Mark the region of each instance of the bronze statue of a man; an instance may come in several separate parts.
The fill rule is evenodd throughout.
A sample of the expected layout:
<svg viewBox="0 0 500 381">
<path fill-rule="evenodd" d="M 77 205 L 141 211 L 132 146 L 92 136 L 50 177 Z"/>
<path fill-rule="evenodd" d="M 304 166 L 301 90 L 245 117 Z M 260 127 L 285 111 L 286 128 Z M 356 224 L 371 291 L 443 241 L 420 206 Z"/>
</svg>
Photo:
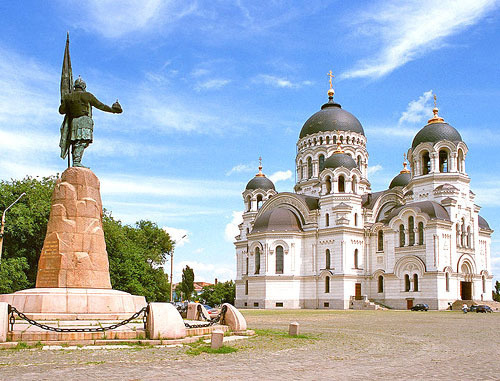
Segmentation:
<svg viewBox="0 0 500 381">
<path fill-rule="evenodd" d="M 84 167 L 81 162 L 84 151 L 93 141 L 93 133 L 92 106 L 106 112 L 117 113 L 121 113 L 122 109 L 118 101 L 110 107 L 102 103 L 91 93 L 86 91 L 86 84 L 80 77 L 75 81 L 73 91 L 65 94 L 62 98 L 59 110 L 59 114 L 65 114 L 65 119 L 61 128 L 61 138 L 60 142 L 61 152 L 61 157 L 65 158 L 69 153 L 70 146 L 72 146 L 73 167 Z"/>
</svg>

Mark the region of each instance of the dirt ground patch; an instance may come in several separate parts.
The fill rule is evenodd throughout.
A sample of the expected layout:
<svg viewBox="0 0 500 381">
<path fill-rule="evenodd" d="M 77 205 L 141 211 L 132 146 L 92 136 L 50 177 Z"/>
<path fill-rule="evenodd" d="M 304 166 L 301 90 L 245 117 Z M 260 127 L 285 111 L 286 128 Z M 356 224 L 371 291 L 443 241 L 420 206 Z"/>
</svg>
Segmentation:
<svg viewBox="0 0 500 381">
<path fill-rule="evenodd" d="M 157 380 L 161 379 L 208 380 L 237 380 L 260 379 L 264 380 L 381 379 L 455 380 L 460 379 L 500 379 L 500 313 L 484 314 L 453 312 L 367 311 L 319 311 L 315 310 L 279 311 L 243 310 L 249 327 L 257 331 L 258 337 L 229 343 L 237 352 L 215 354 L 193 351 L 191 347 L 175 348 L 140 347 L 128 349 L 70 350 L 49 351 L 38 349 L 0 351 L 0 379 L 37 380 L 65 379 L 70 380 Z M 293 321 L 300 322 L 300 337 L 293 338 L 286 335 L 288 324 Z"/>
</svg>

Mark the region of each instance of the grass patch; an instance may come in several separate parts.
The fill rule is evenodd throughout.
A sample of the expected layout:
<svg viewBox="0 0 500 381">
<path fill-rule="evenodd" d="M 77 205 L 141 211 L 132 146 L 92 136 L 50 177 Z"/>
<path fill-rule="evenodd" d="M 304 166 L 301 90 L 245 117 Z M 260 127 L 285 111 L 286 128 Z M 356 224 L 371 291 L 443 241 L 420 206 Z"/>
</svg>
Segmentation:
<svg viewBox="0 0 500 381">
<path fill-rule="evenodd" d="M 20 341 L 19 341 L 16 346 L 16 347 L 12 348 L 14 349 L 19 350 L 25 349 L 29 349 L 30 347 L 26 342 Z"/>
<path fill-rule="evenodd" d="M 255 333 L 260 336 L 277 337 L 286 338 L 297 339 L 301 339 L 318 340 L 318 339 L 317 335 L 309 334 L 307 334 L 289 335 L 289 333 L 285 331 L 274 330 L 268 329 L 254 329 Z"/>
<path fill-rule="evenodd" d="M 189 348 L 186 352 L 186 354 L 195 356 L 200 354 L 203 353 L 216 354 L 220 354 L 233 353 L 238 351 L 238 349 L 234 347 L 230 346 L 222 346 L 221 348 L 217 349 L 213 349 L 208 345 L 204 345 L 200 346 L 197 346 Z"/>
</svg>

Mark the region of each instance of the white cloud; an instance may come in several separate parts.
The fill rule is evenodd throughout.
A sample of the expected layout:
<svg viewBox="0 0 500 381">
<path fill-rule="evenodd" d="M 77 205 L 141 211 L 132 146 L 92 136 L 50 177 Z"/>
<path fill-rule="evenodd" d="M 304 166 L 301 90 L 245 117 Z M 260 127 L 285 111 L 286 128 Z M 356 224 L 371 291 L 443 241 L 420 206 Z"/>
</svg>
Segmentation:
<svg viewBox="0 0 500 381">
<path fill-rule="evenodd" d="M 374 6 L 363 14 L 353 17 L 356 21 L 355 26 L 359 32 L 363 32 L 363 38 L 372 46 L 378 46 L 379 54 L 361 61 L 352 69 L 342 74 L 340 78 L 372 77 L 377 78 L 388 74 L 399 67 L 419 57 L 432 50 L 441 48 L 444 44 L 447 37 L 454 35 L 477 23 L 490 11 L 498 5 L 498 0 L 443 0 L 439 1 L 429 0 L 417 0 L 402 2 L 394 0 L 390 1 L 378 1 Z"/>
<path fill-rule="evenodd" d="M 241 211 L 233 211 L 232 214 L 232 218 L 231 222 L 227 224 L 225 228 L 225 232 L 224 236 L 226 241 L 233 243 L 236 236 L 240 233 L 238 225 L 242 223 L 243 221 L 242 214 L 244 213 Z"/>
<path fill-rule="evenodd" d="M 177 228 L 165 226 L 162 228 L 169 234 L 171 238 L 175 243 L 175 247 L 180 247 L 187 243 L 189 243 L 189 234 L 190 234 L 187 229 Z"/>
<path fill-rule="evenodd" d="M 413 124 L 418 123 L 423 121 L 432 115 L 431 99 L 433 95 L 432 90 L 427 91 L 423 93 L 424 94 L 417 99 L 419 100 L 412 100 L 408 105 L 406 111 L 403 112 L 398 122 L 400 126 L 406 122 Z"/>
<path fill-rule="evenodd" d="M 308 86 L 313 84 L 313 82 L 307 80 L 305 81 L 293 82 L 285 78 L 279 77 L 272 75 L 264 74 L 260 74 L 253 79 L 253 83 L 260 83 L 271 86 L 281 88 L 299 88 L 304 86 Z"/>
<path fill-rule="evenodd" d="M 123 0 L 118 3 L 112 0 L 88 0 L 83 2 L 77 1 L 71 3 L 73 10 L 73 23 L 84 29 L 89 29 L 111 39 L 118 38 L 135 33 L 151 31 L 156 31 L 164 26 L 173 24 L 184 17 L 192 13 L 197 9 L 196 2 L 190 1 L 185 1 L 181 2 L 170 0 L 143 0 L 139 2 L 132 0 Z"/>
<path fill-rule="evenodd" d="M 235 270 L 233 264 L 221 263 L 206 263 L 198 261 L 189 261 L 189 260 L 177 262 L 177 264 L 174 259 L 174 282 L 179 282 L 181 279 L 183 269 L 187 266 L 191 267 L 194 273 L 196 282 L 202 281 L 205 282 L 214 283 L 216 277 L 220 281 L 227 281 L 235 278 Z"/>
<path fill-rule="evenodd" d="M 193 77 L 197 77 L 204 76 L 210 73 L 211 72 L 207 69 L 199 68 L 198 69 L 194 69 L 191 73 L 191 74 Z"/>
<path fill-rule="evenodd" d="M 196 89 L 197 91 L 219 89 L 225 86 L 231 82 L 231 80 L 227 79 L 211 79 L 204 82 L 200 83 L 196 85 Z"/>
<path fill-rule="evenodd" d="M 226 176 L 229 176 L 234 173 L 251 172 L 255 170 L 255 166 L 247 164 L 239 164 L 235 166 L 230 170 L 226 172 Z"/>
<path fill-rule="evenodd" d="M 383 169 L 382 165 L 377 164 L 377 165 L 372 166 L 368 166 L 367 173 L 368 175 L 372 175 L 382 170 Z"/>
<path fill-rule="evenodd" d="M 270 175 L 269 178 L 273 183 L 276 183 L 280 181 L 284 181 L 290 179 L 292 176 L 292 172 L 291 170 L 288 170 L 284 171 L 278 171 Z"/>
</svg>

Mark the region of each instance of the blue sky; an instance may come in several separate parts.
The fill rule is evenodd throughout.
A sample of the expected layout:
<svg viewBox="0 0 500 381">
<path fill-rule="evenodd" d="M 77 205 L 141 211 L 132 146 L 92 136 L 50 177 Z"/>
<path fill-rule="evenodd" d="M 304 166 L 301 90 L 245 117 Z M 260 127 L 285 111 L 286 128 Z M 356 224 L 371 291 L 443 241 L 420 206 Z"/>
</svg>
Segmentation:
<svg viewBox="0 0 500 381">
<path fill-rule="evenodd" d="M 279 192 L 293 190 L 295 147 L 302 124 L 327 100 L 328 70 L 335 74 L 336 101 L 360 119 L 368 139 L 370 181 L 373 191 L 385 189 L 401 168 L 402 158 L 413 138 L 432 113 L 431 90 L 437 93 L 441 117 L 458 129 L 469 147 L 466 166 L 482 214 L 496 231 L 500 232 L 499 126 L 500 2 L 483 0 L 441 1 L 239 1 L 34 1 L 0 2 L 0 179 L 61 173 L 66 164 L 59 156 L 59 84 L 66 32 L 70 32 L 70 49 L 74 76 L 82 75 L 89 90 L 108 106 L 118 98 L 125 112 L 118 116 L 95 111 L 94 143 L 86 152 L 83 160 L 101 179 L 103 205 L 125 224 L 150 218 L 179 240 L 185 233 L 188 237 L 176 244 L 174 279 L 179 279 L 182 266 L 188 264 L 195 268 L 196 280 L 233 279 L 236 259 L 232 240 L 243 205 L 241 191 L 257 171 L 259 155 L 263 158 L 264 173 L 273 179 Z M 500 236 L 493 234 L 492 261 L 496 278 L 500 279 Z"/>
</svg>

